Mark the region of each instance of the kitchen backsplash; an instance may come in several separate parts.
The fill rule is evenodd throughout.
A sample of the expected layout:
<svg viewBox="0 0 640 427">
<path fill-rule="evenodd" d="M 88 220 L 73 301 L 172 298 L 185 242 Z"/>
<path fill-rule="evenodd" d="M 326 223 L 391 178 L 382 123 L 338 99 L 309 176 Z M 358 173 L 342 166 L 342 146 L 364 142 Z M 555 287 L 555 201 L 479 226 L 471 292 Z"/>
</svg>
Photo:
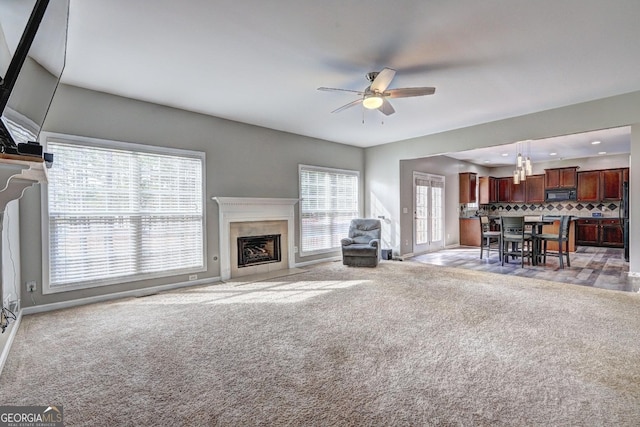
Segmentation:
<svg viewBox="0 0 640 427">
<path fill-rule="evenodd" d="M 574 201 L 568 201 L 566 202 L 526 204 L 516 204 L 512 203 L 504 204 L 496 204 L 480 205 L 478 210 L 466 209 L 465 205 L 460 204 L 460 217 L 472 217 L 478 214 L 485 214 L 490 216 L 501 215 L 507 216 L 528 215 L 572 215 L 578 217 L 592 217 L 594 213 L 598 213 L 602 217 L 606 217 L 619 218 L 619 202 L 586 203 Z"/>
</svg>

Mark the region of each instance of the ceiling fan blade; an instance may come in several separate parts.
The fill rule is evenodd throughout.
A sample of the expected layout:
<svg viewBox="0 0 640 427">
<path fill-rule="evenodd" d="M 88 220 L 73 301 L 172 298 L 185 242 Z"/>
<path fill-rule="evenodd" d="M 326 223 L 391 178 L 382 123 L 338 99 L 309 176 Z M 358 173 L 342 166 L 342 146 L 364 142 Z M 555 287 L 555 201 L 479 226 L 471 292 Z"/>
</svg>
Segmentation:
<svg viewBox="0 0 640 427">
<path fill-rule="evenodd" d="M 434 94 L 436 89 L 433 87 L 414 87 L 410 88 L 403 88 L 391 89 L 384 92 L 384 97 L 395 98 L 412 97 L 419 96 L 430 95 Z"/>
<path fill-rule="evenodd" d="M 370 89 L 373 92 L 384 92 L 387 88 L 391 82 L 395 75 L 396 71 L 392 69 L 388 68 L 384 68 L 382 71 L 381 70 L 371 84 Z"/>
<path fill-rule="evenodd" d="M 353 101 L 338 108 L 332 111 L 332 113 L 337 113 L 362 103 L 362 99 L 358 99 L 354 101 Z"/>
<path fill-rule="evenodd" d="M 346 89 L 334 88 L 324 87 L 320 87 L 316 89 L 322 91 L 326 91 L 335 92 L 333 91 L 341 92 L 345 92 L 354 93 L 360 95 L 364 95 L 364 92 L 360 91 L 350 90 Z"/>
<path fill-rule="evenodd" d="M 377 109 L 380 111 L 384 114 L 388 116 L 396 112 L 390 102 L 383 98 L 383 104 Z"/>
</svg>

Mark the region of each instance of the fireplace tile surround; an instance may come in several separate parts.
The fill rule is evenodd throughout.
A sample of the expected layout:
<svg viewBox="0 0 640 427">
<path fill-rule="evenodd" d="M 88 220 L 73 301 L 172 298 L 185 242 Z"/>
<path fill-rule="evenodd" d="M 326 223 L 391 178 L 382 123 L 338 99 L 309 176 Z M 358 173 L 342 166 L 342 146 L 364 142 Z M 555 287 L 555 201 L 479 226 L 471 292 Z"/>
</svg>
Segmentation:
<svg viewBox="0 0 640 427">
<path fill-rule="evenodd" d="M 219 209 L 220 274 L 222 280 L 240 277 L 247 275 L 293 268 L 295 264 L 294 253 L 294 228 L 295 224 L 294 207 L 299 199 L 278 198 L 222 197 L 212 197 L 218 203 Z M 281 234 L 281 262 L 271 263 L 241 268 L 237 267 L 237 236 L 255 236 L 267 234 Z"/>
</svg>

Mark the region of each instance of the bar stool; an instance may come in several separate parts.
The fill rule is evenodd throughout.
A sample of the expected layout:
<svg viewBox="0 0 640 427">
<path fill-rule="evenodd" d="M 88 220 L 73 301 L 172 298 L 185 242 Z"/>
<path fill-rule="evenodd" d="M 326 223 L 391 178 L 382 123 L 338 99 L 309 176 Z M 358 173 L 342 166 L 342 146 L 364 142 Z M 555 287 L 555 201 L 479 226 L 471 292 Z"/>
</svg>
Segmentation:
<svg viewBox="0 0 640 427">
<path fill-rule="evenodd" d="M 491 256 L 490 255 L 491 250 L 496 250 L 500 256 L 501 250 L 501 231 L 490 231 L 490 222 L 488 216 L 480 216 L 481 247 L 480 258 L 481 260 L 483 257 L 483 253 L 486 249 L 487 256 Z M 492 243 L 497 243 L 497 246 L 492 246 Z"/>
<path fill-rule="evenodd" d="M 544 233 L 535 235 L 534 238 L 540 243 L 536 246 L 542 249 L 543 263 L 546 263 L 546 258 L 548 254 L 551 256 L 555 256 L 559 258 L 559 265 L 561 269 L 564 269 L 564 265 L 563 258 L 566 257 L 567 266 L 570 267 L 569 248 L 569 237 L 571 218 L 572 217 L 564 215 L 566 216 L 561 216 L 559 228 L 557 233 Z M 550 241 L 557 242 L 558 246 L 558 252 L 547 252 L 547 243 Z"/>
<path fill-rule="evenodd" d="M 525 224 L 524 217 L 518 216 L 515 217 L 501 216 L 501 234 L 502 232 L 501 258 L 503 267 L 506 259 L 508 261 L 509 256 L 515 257 L 517 256 L 521 258 L 521 267 L 524 267 L 524 258 L 528 256 L 530 265 L 532 262 L 532 234 L 525 231 Z"/>
</svg>

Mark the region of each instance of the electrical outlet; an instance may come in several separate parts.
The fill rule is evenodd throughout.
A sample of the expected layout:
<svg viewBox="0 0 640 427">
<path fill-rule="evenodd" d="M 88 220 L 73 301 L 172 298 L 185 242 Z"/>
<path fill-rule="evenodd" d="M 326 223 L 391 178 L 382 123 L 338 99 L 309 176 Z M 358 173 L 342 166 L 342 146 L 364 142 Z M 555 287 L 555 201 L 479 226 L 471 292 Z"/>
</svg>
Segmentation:
<svg viewBox="0 0 640 427">
<path fill-rule="evenodd" d="M 196 280 L 198 279 L 198 275 L 196 274 L 193 274 L 189 275 L 189 280 L 191 281 Z"/>
<path fill-rule="evenodd" d="M 294 253 L 298 253 L 298 247 L 296 246 L 294 246 Z"/>
<path fill-rule="evenodd" d="M 31 293 L 31 292 L 35 292 L 36 288 L 36 282 L 34 281 L 30 281 L 26 283 L 26 285 L 27 291 Z"/>
</svg>

